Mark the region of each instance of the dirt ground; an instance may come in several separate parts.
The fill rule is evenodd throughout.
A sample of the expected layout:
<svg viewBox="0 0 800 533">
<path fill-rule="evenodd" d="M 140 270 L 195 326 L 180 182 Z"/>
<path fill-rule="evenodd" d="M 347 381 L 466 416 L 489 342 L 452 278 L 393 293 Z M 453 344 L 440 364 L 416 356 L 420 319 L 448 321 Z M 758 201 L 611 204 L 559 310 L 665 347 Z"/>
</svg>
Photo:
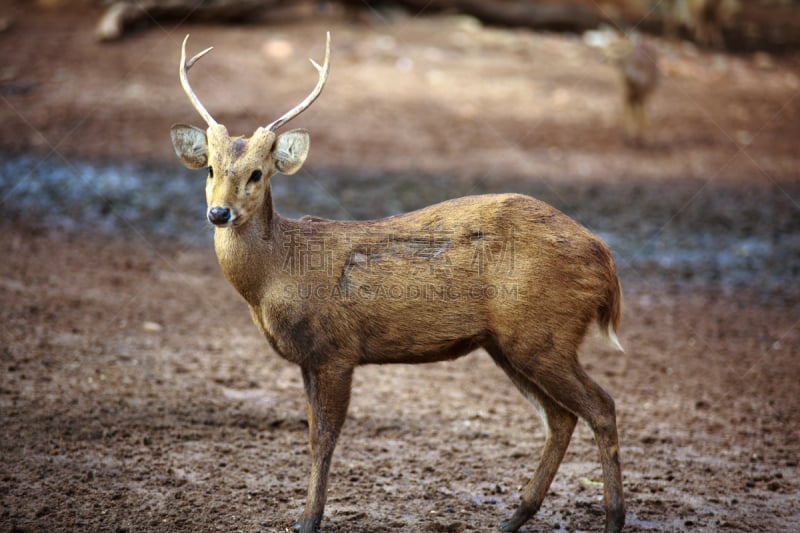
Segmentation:
<svg viewBox="0 0 800 533">
<path fill-rule="evenodd" d="M 608 238 L 620 263 L 626 306 L 620 337 L 627 353 L 612 352 L 594 332 L 582 349 L 582 363 L 616 400 L 628 517 L 626 531 L 797 531 L 800 527 L 800 241 L 800 61 L 797 56 L 729 55 L 703 51 L 682 43 L 656 41 L 664 77 L 651 106 L 652 138 L 644 149 L 626 145 L 619 132 L 619 86 L 614 69 L 576 36 L 485 28 L 464 17 L 385 16 L 354 23 L 336 15 L 275 25 L 215 26 L 174 21 L 141 29 L 115 45 L 98 45 L 91 37 L 95 12 L 79 14 L 9 2 L 2 7 L 9 27 L 0 32 L 0 154 L 3 158 L 0 239 L 0 531 L 281 531 L 301 513 L 309 458 L 300 371 L 274 355 L 252 324 L 245 305 L 220 274 L 203 220 L 202 177 L 183 170 L 174 160 L 167 132 L 173 122 L 201 123 L 178 85 L 177 66 L 180 40 L 191 31 L 190 50 L 217 47 L 192 70 L 192 83 L 213 116 L 245 136 L 300 101 L 316 80 L 306 56 L 321 60 L 325 29 L 332 31 L 334 56 L 331 78 L 320 100 L 293 125 L 311 130 L 313 148 L 305 170 L 292 178 L 275 177 L 277 209 L 333 216 L 381 216 L 470 192 L 517 190 L 537 194 Z M 323 531 L 490 531 L 512 513 L 541 450 L 545 435 L 537 416 L 485 353 L 477 352 L 450 364 L 368 367 L 357 370 L 351 411 L 334 459 Z M 71 196 L 69 179 L 60 181 L 51 200 L 42 200 L 51 162 L 77 175 L 86 162 L 113 165 L 129 162 L 163 170 L 159 180 L 186 183 L 188 230 L 153 231 L 181 201 L 177 194 L 147 211 L 127 212 L 89 180 L 86 194 Z M 597 531 L 602 526 L 601 471 L 591 431 L 580 423 L 548 497 L 524 531 Z M 63 217 L 48 219 L 48 207 L 67 195 L 72 200 Z M 20 156 L 32 162 L 20 172 Z"/>
</svg>

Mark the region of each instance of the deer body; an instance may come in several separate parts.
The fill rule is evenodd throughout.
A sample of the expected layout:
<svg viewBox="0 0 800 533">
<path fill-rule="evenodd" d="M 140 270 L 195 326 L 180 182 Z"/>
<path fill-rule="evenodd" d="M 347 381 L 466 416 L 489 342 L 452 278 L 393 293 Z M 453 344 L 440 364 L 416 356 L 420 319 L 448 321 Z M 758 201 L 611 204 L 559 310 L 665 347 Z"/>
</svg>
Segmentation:
<svg viewBox="0 0 800 533">
<path fill-rule="evenodd" d="M 601 240 L 555 209 L 532 198 L 514 194 L 474 196 L 452 200 L 406 214 L 373 221 L 333 221 L 310 216 L 295 220 L 283 218 L 273 208 L 269 178 L 277 172 L 292 174 L 300 168 L 309 150 L 308 132 L 298 129 L 277 135 L 272 127 L 260 128 L 248 139 L 229 137 L 224 127 L 213 121 L 188 87 L 185 73 L 204 52 L 187 62 L 183 53 L 180 76 L 189 97 L 210 125 L 206 132 L 190 126 L 173 126 L 172 136 L 177 155 L 189 168 L 209 168 L 206 190 L 209 220 L 215 224 L 215 249 L 224 274 L 249 305 L 253 320 L 278 354 L 300 367 L 306 392 L 311 450 L 311 468 L 305 510 L 295 528 L 305 532 L 316 531 L 322 519 L 332 454 L 347 411 L 354 368 L 362 364 L 425 363 L 456 358 L 482 346 L 540 412 L 548 430 L 541 465 L 523 491 L 522 505 L 500 529 L 515 532 L 540 506 L 566 450 L 578 416 L 584 418 L 595 432 L 603 469 L 607 532 L 619 531 L 625 521 L 613 399 L 582 371 L 576 352 L 592 320 L 619 347 L 615 333 L 621 313 L 621 291 L 611 253 Z M 328 53 L 319 85 L 305 102 L 277 121 L 280 126 L 316 99 L 328 69 Z"/>
<path fill-rule="evenodd" d="M 469 197 L 438 204 L 419 211 L 382 220 L 362 222 L 284 219 L 275 213 L 254 232 L 249 228 L 216 228 L 215 244 L 220 263 L 229 281 L 248 302 L 257 324 L 280 356 L 300 365 L 329 356 L 349 358 L 351 364 L 428 362 L 456 357 L 498 338 L 505 344 L 522 329 L 543 344 L 574 320 L 574 330 L 564 331 L 564 341 L 580 342 L 583 332 L 609 295 L 601 289 L 612 281 L 613 264 L 605 246 L 566 216 L 547 205 L 525 196 L 509 194 Z M 596 255 L 599 262 L 582 263 L 587 254 Z M 587 308 L 580 318 L 574 316 L 577 305 Z M 562 286 L 562 291 L 548 291 L 552 286 Z M 324 324 L 343 324 L 347 327 L 331 327 Z M 304 333 L 313 334 L 313 343 Z"/>
</svg>

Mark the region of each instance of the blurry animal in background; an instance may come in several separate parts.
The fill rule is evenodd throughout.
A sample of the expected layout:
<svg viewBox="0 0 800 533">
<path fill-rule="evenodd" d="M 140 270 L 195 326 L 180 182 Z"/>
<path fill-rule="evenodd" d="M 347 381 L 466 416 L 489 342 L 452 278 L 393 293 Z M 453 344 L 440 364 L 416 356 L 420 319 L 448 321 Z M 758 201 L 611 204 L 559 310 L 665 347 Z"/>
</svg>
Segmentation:
<svg viewBox="0 0 800 533">
<path fill-rule="evenodd" d="M 623 86 L 623 124 L 626 137 L 628 141 L 640 145 L 646 143 L 650 124 L 646 109 L 646 103 L 657 87 L 660 76 L 657 53 L 654 47 L 650 45 L 644 37 L 637 33 L 633 32 L 628 35 L 617 34 L 615 38 L 610 39 L 604 51 L 609 59 L 616 64 L 621 75 Z"/>
</svg>

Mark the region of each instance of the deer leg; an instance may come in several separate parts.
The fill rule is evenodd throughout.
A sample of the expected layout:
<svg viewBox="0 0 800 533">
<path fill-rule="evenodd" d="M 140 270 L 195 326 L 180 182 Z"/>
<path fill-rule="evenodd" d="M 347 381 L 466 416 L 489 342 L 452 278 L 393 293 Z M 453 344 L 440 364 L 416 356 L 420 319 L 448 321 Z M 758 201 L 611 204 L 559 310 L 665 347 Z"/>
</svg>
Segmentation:
<svg viewBox="0 0 800 533">
<path fill-rule="evenodd" d="M 646 111 L 644 99 L 643 99 L 637 103 L 637 107 L 636 109 L 639 135 L 638 135 L 640 143 L 645 143 L 648 141 L 650 125 L 648 116 Z"/>
<path fill-rule="evenodd" d="M 518 370 L 534 382 L 549 396 L 564 408 L 586 421 L 592 430 L 599 449 L 604 481 L 604 503 L 606 512 L 605 533 L 616 533 L 621 531 L 625 517 L 621 470 L 619 458 L 619 446 L 614 402 L 610 395 L 588 376 L 579 363 L 575 353 L 561 354 L 554 351 L 538 357 L 512 362 Z"/>
<path fill-rule="evenodd" d="M 623 126 L 626 140 L 629 142 L 635 141 L 637 137 L 636 115 L 634 108 L 635 104 L 631 97 L 626 95 L 626 96 L 623 102 Z"/>
<path fill-rule="evenodd" d="M 351 390 L 352 368 L 325 368 L 311 369 L 304 368 L 302 373 L 307 399 L 307 413 L 309 428 L 311 455 L 311 471 L 309 476 L 307 497 L 303 514 L 298 523 L 294 524 L 293 528 L 304 533 L 311 533 L 319 529 L 326 500 L 327 481 L 334 449 L 346 416 Z"/>
<path fill-rule="evenodd" d="M 576 416 L 560 406 L 537 386 L 506 364 L 500 364 L 517 387 L 536 409 L 546 428 L 546 441 L 539 464 L 534 475 L 523 490 L 522 502 L 510 519 L 500 525 L 500 530 L 506 532 L 515 532 L 538 511 L 562 461 L 577 421 Z"/>
</svg>

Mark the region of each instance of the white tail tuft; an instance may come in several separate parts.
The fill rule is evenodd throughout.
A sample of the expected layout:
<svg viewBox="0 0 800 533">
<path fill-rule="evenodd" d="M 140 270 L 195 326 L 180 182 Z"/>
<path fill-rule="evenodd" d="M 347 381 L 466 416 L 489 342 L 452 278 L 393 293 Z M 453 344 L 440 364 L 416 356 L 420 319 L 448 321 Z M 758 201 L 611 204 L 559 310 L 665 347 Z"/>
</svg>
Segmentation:
<svg viewBox="0 0 800 533">
<path fill-rule="evenodd" d="M 610 342 L 618 351 L 623 352 L 625 351 L 618 338 L 612 326 L 609 326 L 606 332 L 606 336 Z"/>
</svg>

